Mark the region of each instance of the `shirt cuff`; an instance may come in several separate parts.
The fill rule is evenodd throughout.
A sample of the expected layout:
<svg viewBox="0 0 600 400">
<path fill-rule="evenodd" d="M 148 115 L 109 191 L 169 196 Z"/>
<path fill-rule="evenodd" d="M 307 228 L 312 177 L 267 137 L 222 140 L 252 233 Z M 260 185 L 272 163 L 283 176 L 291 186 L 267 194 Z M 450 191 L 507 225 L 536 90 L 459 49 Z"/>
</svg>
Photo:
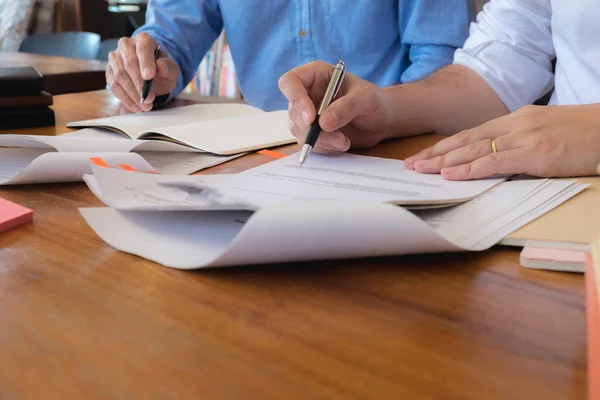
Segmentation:
<svg viewBox="0 0 600 400">
<path fill-rule="evenodd" d="M 459 49 L 455 54 L 454 64 L 463 65 L 477 73 L 497 94 L 509 110 L 513 112 L 526 105 L 531 104 L 539 98 L 552 87 L 554 79 L 553 73 L 525 56 L 505 45 L 494 41 L 490 41 L 465 49 Z"/>
</svg>

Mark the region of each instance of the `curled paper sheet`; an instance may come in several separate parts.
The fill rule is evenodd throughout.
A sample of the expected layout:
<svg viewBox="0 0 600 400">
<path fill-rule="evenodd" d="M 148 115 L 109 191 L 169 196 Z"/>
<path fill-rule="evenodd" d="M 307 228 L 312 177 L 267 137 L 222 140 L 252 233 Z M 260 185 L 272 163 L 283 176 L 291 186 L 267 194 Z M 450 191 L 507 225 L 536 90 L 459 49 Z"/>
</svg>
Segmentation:
<svg viewBox="0 0 600 400">
<path fill-rule="evenodd" d="M 0 148 L 0 185 L 15 185 L 81 181 L 84 174 L 92 173 L 92 165 L 90 158 L 101 158 L 109 165 L 115 168 L 120 164 L 126 164 L 142 172 L 154 172 L 155 170 L 146 160 L 136 153 L 104 153 L 100 152 L 84 153 L 73 152 L 59 153 L 47 149 L 25 148 Z"/>
<path fill-rule="evenodd" d="M 172 176 L 141 174 L 104 168 L 93 168 L 94 175 L 85 176 L 86 183 L 109 208 L 84 208 L 80 211 L 87 222 L 99 236 L 114 248 L 155 261 L 166 266 L 185 269 L 249 264 L 364 257 L 436 252 L 485 250 L 497 243 L 510 233 L 557 206 L 587 187 L 574 180 L 555 180 L 543 179 L 488 183 L 477 182 L 469 188 L 475 197 L 458 205 L 432 209 L 410 210 L 390 203 L 404 199 L 413 200 L 414 194 L 401 188 L 406 185 L 422 188 L 434 203 L 441 198 L 448 199 L 455 193 L 464 196 L 466 191 L 434 183 L 435 177 L 387 178 L 365 167 L 360 174 L 366 182 L 362 185 L 354 172 L 340 169 L 343 163 L 334 161 L 338 167 L 323 168 L 316 182 L 299 174 L 306 173 L 290 167 L 284 159 L 238 174 L 191 176 Z M 351 180 L 354 185 L 322 185 L 337 176 Z M 368 180 L 383 182 L 388 186 L 368 186 Z M 415 179 L 428 179 L 417 186 Z M 302 197 L 298 195 L 298 186 L 303 186 Z M 363 160 L 378 165 L 379 160 Z M 314 163 L 320 157 L 313 157 L 308 161 Z M 431 197 L 437 191 L 439 197 Z"/>
</svg>

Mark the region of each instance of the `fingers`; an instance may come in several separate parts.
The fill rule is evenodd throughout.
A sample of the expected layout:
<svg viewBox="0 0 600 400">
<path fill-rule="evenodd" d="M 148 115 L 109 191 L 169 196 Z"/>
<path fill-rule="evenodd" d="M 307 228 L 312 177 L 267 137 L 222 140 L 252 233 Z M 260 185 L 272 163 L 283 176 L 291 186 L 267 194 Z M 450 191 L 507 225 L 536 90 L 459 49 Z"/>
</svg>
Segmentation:
<svg viewBox="0 0 600 400">
<path fill-rule="evenodd" d="M 333 67 L 328 64 L 320 62 L 313 62 L 291 70 L 282 76 L 279 81 L 279 87 L 281 91 L 287 99 L 292 109 L 291 111 L 297 115 L 306 126 L 313 122 L 316 116 L 316 110 L 313 100 L 309 94 L 309 89 L 314 85 L 317 80 L 329 79 L 330 74 Z M 317 77 L 322 74 L 322 77 Z"/>
<path fill-rule="evenodd" d="M 453 150 L 464 147 L 481 140 L 490 139 L 494 139 L 508 132 L 508 125 L 507 120 L 512 115 L 507 115 L 488 122 L 478 127 L 460 132 L 439 142 L 435 145 L 424 150 L 406 159 L 405 164 L 407 168 L 414 169 L 414 165 L 416 161 L 429 159 L 446 154 Z"/>
<path fill-rule="evenodd" d="M 137 63 L 137 67 L 136 78 L 139 74 L 140 80 L 135 84 L 141 95 L 145 81 L 155 79 L 157 70 L 156 62 L 154 53 L 158 46 L 155 40 L 151 36 L 146 33 L 142 33 L 134 38 L 136 56 L 132 68 L 136 68 L 135 64 Z M 145 111 L 150 111 L 153 102 L 155 98 L 155 94 L 151 90 L 141 107 Z"/>
<path fill-rule="evenodd" d="M 459 181 L 466 180 L 481 179 L 496 175 L 509 175 L 521 173 L 528 170 L 528 163 L 533 161 L 531 156 L 526 149 L 522 148 L 512 150 L 494 153 L 467 163 L 442 169 L 441 174 L 445 179 Z"/>
<path fill-rule="evenodd" d="M 333 101 L 327 109 L 322 114 L 319 121 L 323 130 L 331 132 L 340 129 L 353 121 L 355 118 L 370 115 L 376 112 L 378 107 L 378 103 L 370 93 L 371 90 L 379 90 L 377 86 L 350 85 L 347 89 L 347 93 L 343 96 Z"/>
<path fill-rule="evenodd" d="M 415 161 L 413 165 L 414 170 L 421 173 L 439 173 L 444 168 L 465 164 L 493 153 L 492 139 L 479 140 L 468 145 L 451 151 L 447 153 L 433 158 Z M 505 151 L 518 148 L 520 140 L 512 135 L 504 135 L 495 139 L 495 144 L 497 151 Z"/>
<path fill-rule="evenodd" d="M 172 60 L 166 56 L 158 59 L 156 63 L 156 73 L 151 91 L 149 97 L 153 99 L 155 95 L 163 95 L 172 92 L 176 85 L 180 71 L 178 65 Z M 150 100 L 146 101 L 150 103 Z"/>
<path fill-rule="evenodd" d="M 145 81 L 142 79 L 136 46 L 137 38 L 135 39 L 122 38 L 119 42 L 117 53 L 121 56 L 123 65 L 127 74 L 133 85 L 133 92 L 129 90 L 130 86 L 126 86 L 122 84 L 137 105 L 144 111 L 149 111 L 151 107 L 149 104 L 140 104 L 139 101 L 140 96 Z"/>
<path fill-rule="evenodd" d="M 156 60 L 157 75 L 157 79 L 162 78 L 166 80 L 171 82 L 176 83 L 177 79 L 179 75 L 179 69 L 177 65 L 174 61 L 167 57 L 163 57 Z"/>
<path fill-rule="evenodd" d="M 118 98 L 121 102 L 129 111 L 136 112 L 141 112 L 140 108 L 137 104 L 139 101 L 139 97 L 135 100 L 133 100 L 128 91 L 122 84 L 128 85 L 130 91 L 133 84 L 130 80 L 123 76 L 125 74 L 123 65 L 114 60 L 107 65 L 107 71 L 106 75 L 108 84 L 113 95 Z M 112 52 L 108 59 L 115 57 Z M 115 68 L 121 68 L 116 72 Z"/>
<path fill-rule="evenodd" d="M 151 36 L 144 32 L 135 37 L 135 49 L 137 57 L 139 60 L 139 66 L 141 78 L 145 80 L 155 79 L 156 71 L 156 65 L 154 53 L 158 45 L 156 41 Z"/>
<path fill-rule="evenodd" d="M 140 65 L 138 60 L 138 56 L 136 52 L 136 46 L 133 40 L 126 38 L 122 38 L 119 42 L 118 49 L 126 72 L 133 83 L 138 93 L 141 93 L 143 82 L 140 71 Z"/>
<path fill-rule="evenodd" d="M 351 142 L 340 130 L 358 116 L 365 116 L 376 111 L 379 105 L 374 91 L 361 80 L 351 74 L 347 74 L 341 88 L 337 99 L 330 104 L 319 118 L 319 121 L 322 131 L 315 146 L 315 151 L 346 151 L 350 148 Z M 290 129 L 302 144 L 311 123 L 316 119 L 316 107 L 324 95 L 333 71 L 333 66 L 323 62 L 313 62 L 296 68 L 283 75 L 279 82 L 279 88 L 289 101 L 288 111 L 290 122 Z"/>
<path fill-rule="evenodd" d="M 313 151 L 322 153 L 335 151 L 342 152 L 347 151 L 350 147 L 350 140 L 345 135 L 338 131 L 332 132 L 328 132 L 322 131 L 313 149 Z M 289 118 L 288 123 L 290 131 L 295 137 L 300 145 L 303 145 L 310 126 L 306 125 L 301 119 L 298 123 L 293 118 Z M 288 111 L 291 115 L 293 114 L 292 105 L 290 104 Z"/>
<path fill-rule="evenodd" d="M 179 69 L 175 63 L 165 55 L 159 62 L 155 62 L 154 52 L 158 45 L 152 37 L 144 32 L 132 39 L 123 37 L 119 42 L 117 49 L 109 54 L 109 65 L 107 69 L 107 81 L 110 85 L 113 93 L 130 111 L 137 112 L 150 110 L 157 93 L 162 94 L 170 92 L 175 86 L 179 73 Z M 142 92 L 145 80 L 153 79 L 158 78 L 153 83 L 153 87 L 144 104 L 140 104 L 140 96 Z"/>
<path fill-rule="evenodd" d="M 111 90 L 116 97 L 131 111 L 136 112 L 140 112 L 139 99 L 140 93 L 130 75 L 132 61 L 129 59 L 127 68 L 124 61 L 124 52 L 126 57 L 130 57 L 131 54 L 127 55 L 132 50 L 131 39 L 124 38 L 119 41 L 119 47 L 114 51 L 109 53 L 109 64 L 106 71 L 110 69 L 111 73 L 109 83 L 111 86 Z M 133 56 L 137 61 L 137 57 L 133 50 Z M 139 76 L 139 67 L 136 72 Z M 108 73 L 107 71 L 107 79 L 109 79 Z"/>
</svg>

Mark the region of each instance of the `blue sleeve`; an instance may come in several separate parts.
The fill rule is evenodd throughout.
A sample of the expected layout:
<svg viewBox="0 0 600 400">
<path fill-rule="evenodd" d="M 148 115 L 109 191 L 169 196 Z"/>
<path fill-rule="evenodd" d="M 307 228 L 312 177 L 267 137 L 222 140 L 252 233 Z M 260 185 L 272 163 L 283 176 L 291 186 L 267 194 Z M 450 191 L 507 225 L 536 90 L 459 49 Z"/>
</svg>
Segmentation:
<svg viewBox="0 0 600 400">
<path fill-rule="evenodd" d="M 134 32 L 134 36 L 142 32 L 150 34 L 161 46 L 168 56 L 174 60 L 179 66 L 181 71 L 176 87 L 170 97 L 177 96 L 193 78 L 200 62 L 220 33 L 223 27 L 223 23 L 217 0 L 153 0 L 148 2 L 145 25 Z"/>
<path fill-rule="evenodd" d="M 403 83 L 419 80 L 424 78 L 441 68 L 452 63 L 455 50 L 462 47 L 468 35 L 469 25 L 475 14 L 475 6 L 473 0 L 400 0 L 399 5 L 400 36 L 404 46 L 409 48 L 410 65 L 404 72 L 400 78 Z"/>
</svg>

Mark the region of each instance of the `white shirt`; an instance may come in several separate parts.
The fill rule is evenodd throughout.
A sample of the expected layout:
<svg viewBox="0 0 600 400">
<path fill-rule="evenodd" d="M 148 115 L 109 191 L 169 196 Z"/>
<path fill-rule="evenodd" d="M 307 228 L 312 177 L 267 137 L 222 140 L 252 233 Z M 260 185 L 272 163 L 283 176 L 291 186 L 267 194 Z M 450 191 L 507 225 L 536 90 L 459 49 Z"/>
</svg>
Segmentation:
<svg viewBox="0 0 600 400">
<path fill-rule="evenodd" d="M 454 62 L 471 68 L 491 86 L 511 111 L 532 103 L 554 86 L 555 90 L 549 104 L 570 105 L 600 103 L 600 4 L 598 0 L 491 0 L 470 27 L 470 35 L 463 48 L 455 53 Z M 557 61 L 555 74 L 552 74 L 551 62 L 556 57 Z"/>
</svg>

